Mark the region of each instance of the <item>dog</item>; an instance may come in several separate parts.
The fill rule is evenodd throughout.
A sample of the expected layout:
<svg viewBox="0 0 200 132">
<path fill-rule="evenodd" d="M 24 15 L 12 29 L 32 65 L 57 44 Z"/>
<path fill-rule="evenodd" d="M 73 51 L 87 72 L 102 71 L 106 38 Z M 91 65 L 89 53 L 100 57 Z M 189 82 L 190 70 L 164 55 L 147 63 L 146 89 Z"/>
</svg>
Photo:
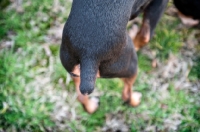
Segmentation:
<svg viewBox="0 0 200 132">
<path fill-rule="evenodd" d="M 132 106 L 137 106 L 140 102 L 141 94 L 136 92 L 132 92 L 132 86 L 136 79 L 137 73 L 137 56 L 133 42 L 136 42 L 136 49 L 139 49 L 143 44 L 148 42 L 159 19 L 168 1 L 169 0 L 73 0 L 71 11 L 63 30 L 62 41 L 60 49 L 60 56 L 61 62 L 64 67 L 71 75 L 75 84 L 78 100 L 84 107 L 88 113 L 94 113 L 98 107 L 98 100 L 87 96 L 92 93 L 94 89 L 95 83 L 97 77 L 108 78 L 121 78 L 124 82 L 124 86 L 122 94 L 122 99 L 127 102 Z M 127 34 L 126 28 L 128 21 L 133 19 L 142 11 L 144 11 L 144 20 L 140 31 L 133 41 Z"/>
<path fill-rule="evenodd" d="M 175 6 L 178 10 L 178 15 L 181 20 L 183 24 L 190 26 L 195 26 L 199 24 L 200 20 L 200 1 L 198 0 L 173 0 Z"/>
</svg>

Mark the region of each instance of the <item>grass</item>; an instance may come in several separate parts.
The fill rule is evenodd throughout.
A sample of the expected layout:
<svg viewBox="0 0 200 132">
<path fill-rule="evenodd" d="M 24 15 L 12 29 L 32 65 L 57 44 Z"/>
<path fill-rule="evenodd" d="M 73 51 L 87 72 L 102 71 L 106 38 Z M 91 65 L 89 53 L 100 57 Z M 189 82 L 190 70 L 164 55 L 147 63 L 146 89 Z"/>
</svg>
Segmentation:
<svg viewBox="0 0 200 132">
<path fill-rule="evenodd" d="M 87 114 L 82 107 L 76 100 L 75 89 L 70 77 L 62 66 L 59 59 L 59 52 L 60 38 L 56 38 L 57 32 L 52 35 L 48 31 L 66 22 L 72 3 L 60 0 L 57 7 L 53 0 L 46 0 L 36 1 L 24 0 L 21 6 L 22 12 L 18 11 L 14 8 L 4 10 L 0 12 L 0 89 L 0 131 L 85 131 L 89 132 L 98 131 L 114 131 L 112 122 L 120 124 L 120 127 L 115 127 L 116 130 L 128 129 L 128 131 L 136 132 L 143 131 L 174 131 L 187 132 L 189 131 L 196 132 L 200 131 L 200 106 L 199 102 L 200 94 L 195 91 L 195 87 L 191 85 L 191 89 L 176 88 L 175 83 L 181 81 L 178 74 L 173 78 L 165 78 L 155 73 L 160 69 L 151 67 L 152 59 L 142 51 L 138 52 L 139 68 L 139 72 L 138 77 L 134 86 L 134 90 L 141 92 L 143 95 L 141 105 L 135 108 L 125 105 L 121 99 L 121 93 L 123 85 L 122 81 L 118 79 L 98 79 L 96 85 L 95 93 L 101 95 L 100 100 L 101 104 L 97 112 L 91 115 Z M 161 63 L 165 65 L 170 59 L 170 53 L 181 59 L 182 55 L 181 50 L 187 37 L 194 29 L 186 29 L 180 30 L 177 28 L 180 22 L 177 18 L 167 15 L 165 15 L 157 27 L 153 38 L 150 43 L 146 48 L 148 52 L 153 52 L 156 59 Z M 195 83 L 199 81 L 199 61 L 197 53 L 193 60 L 195 65 L 191 66 L 188 80 Z M 11 42 L 11 44 L 1 48 L 1 46 Z M 156 81 L 159 85 L 154 84 Z"/>
<path fill-rule="evenodd" d="M 162 21 L 157 28 L 158 31 L 156 31 L 156 35 L 153 40 L 152 40 L 150 44 L 151 48 L 156 50 L 157 57 L 162 59 L 163 60 L 167 58 L 168 58 L 170 53 L 177 53 L 181 47 L 182 46 L 181 43 L 181 39 L 180 41 L 181 35 L 174 30 L 170 31 L 169 30 L 169 29 L 173 29 L 174 27 L 175 26 L 167 25 L 166 28 L 163 28 L 164 24 Z M 165 21 L 164 19 L 163 21 Z"/>
</svg>

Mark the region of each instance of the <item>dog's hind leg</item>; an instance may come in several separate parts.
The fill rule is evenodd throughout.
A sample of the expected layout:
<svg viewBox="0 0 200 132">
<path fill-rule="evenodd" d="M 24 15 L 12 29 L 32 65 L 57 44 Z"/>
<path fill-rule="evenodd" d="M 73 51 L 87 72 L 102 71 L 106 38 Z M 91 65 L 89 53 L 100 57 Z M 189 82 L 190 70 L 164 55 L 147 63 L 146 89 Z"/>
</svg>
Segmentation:
<svg viewBox="0 0 200 132">
<path fill-rule="evenodd" d="M 77 94 L 77 98 L 78 100 L 83 106 L 86 111 L 91 114 L 95 112 L 97 109 L 99 105 L 99 99 L 95 97 L 90 98 L 88 97 L 90 96 L 81 94 L 79 87 L 80 85 L 80 77 L 73 77 L 73 80 L 75 84 Z"/>
<path fill-rule="evenodd" d="M 136 79 L 137 75 L 137 73 L 134 73 L 136 74 L 129 78 L 125 78 L 121 79 L 124 81 L 124 88 L 122 93 L 122 97 L 123 101 L 127 102 L 128 103 L 132 106 L 134 106 L 134 107 L 139 105 L 140 103 L 140 99 L 141 101 L 142 94 L 138 92 L 133 92 L 132 90 L 132 86 L 134 83 Z"/>
<path fill-rule="evenodd" d="M 143 21 L 140 29 L 136 36 L 133 40 L 135 47 L 136 51 L 138 50 L 147 44 L 150 40 L 153 35 L 154 31 L 155 28 L 163 13 L 168 2 L 168 0 L 152 0 L 152 2 L 145 8 L 144 13 Z"/>
</svg>

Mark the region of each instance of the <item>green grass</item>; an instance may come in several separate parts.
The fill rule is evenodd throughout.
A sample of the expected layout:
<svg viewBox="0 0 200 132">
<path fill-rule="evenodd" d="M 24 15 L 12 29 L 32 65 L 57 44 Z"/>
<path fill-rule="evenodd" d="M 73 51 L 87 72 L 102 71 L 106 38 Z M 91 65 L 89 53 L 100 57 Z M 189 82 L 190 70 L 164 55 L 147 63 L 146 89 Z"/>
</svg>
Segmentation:
<svg viewBox="0 0 200 132">
<path fill-rule="evenodd" d="M 200 78 L 200 67 L 199 69 L 200 65 L 200 56 L 195 56 L 194 59 L 195 64 L 194 65 L 191 69 L 189 76 L 190 81 L 191 80 L 195 80 L 194 81 Z"/>
<path fill-rule="evenodd" d="M 97 131 L 101 131 L 105 124 L 112 119 L 123 120 L 124 125 L 128 126 L 129 131 L 135 132 L 144 131 L 174 131 L 187 132 L 189 131 L 196 132 L 200 131 L 200 108 L 199 101 L 200 95 L 187 89 L 176 89 L 173 82 L 176 78 L 165 80 L 169 85 L 167 89 L 156 87 L 148 81 L 156 77 L 153 75 L 157 68 L 151 68 L 152 59 L 142 52 L 138 52 L 139 70 L 138 76 L 133 88 L 143 94 L 141 105 L 135 108 L 133 108 L 123 103 L 121 98 L 121 94 L 123 83 L 120 79 L 98 79 L 96 85 L 95 91 L 101 95 L 100 100 L 100 108 L 92 115 L 87 114 L 79 103 L 75 99 L 75 89 L 73 83 L 60 62 L 59 55 L 59 50 L 60 40 L 54 41 L 52 36 L 48 34 L 49 29 L 64 23 L 67 19 L 71 7 L 71 3 L 64 0 L 60 0 L 60 5 L 66 10 L 55 11 L 53 7 L 55 1 L 51 0 L 46 0 L 36 1 L 24 0 L 22 4 L 23 12 L 18 12 L 14 9 L 0 11 L 0 43 L 7 41 L 14 41 L 13 45 L 0 49 L 0 131 L 79 131 L 85 131 L 90 132 Z M 169 60 L 169 55 L 171 54 L 181 58 L 180 51 L 187 36 L 194 29 L 186 29 L 178 31 L 177 27 L 180 22 L 177 18 L 165 15 L 157 27 L 153 38 L 148 46 L 152 52 L 155 52 L 155 56 L 160 62 L 164 63 Z M 188 80 L 198 82 L 199 78 L 199 61 L 198 56 L 194 60 L 195 65 L 191 69 Z M 65 115 L 61 121 L 55 119 L 64 106 L 67 110 L 63 112 Z M 51 54 L 46 54 L 45 46 L 46 46 Z M 61 107 L 55 108 L 59 103 L 63 103 Z M 66 127 L 61 128 L 62 124 Z M 175 123 L 175 129 L 172 127 Z"/>
<path fill-rule="evenodd" d="M 54 124 L 49 117 L 49 112 L 52 108 L 52 103 L 47 101 L 46 100 L 45 104 L 40 102 L 41 97 L 39 95 L 37 96 L 34 95 L 34 86 L 27 85 L 35 78 L 33 77 L 38 75 L 35 72 L 34 67 L 36 66 L 35 62 L 37 61 L 36 54 L 33 53 L 31 47 L 25 51 L 18 52 L 15 53 L 11 50 L 6 50 L 1 53 L 1 87 L 0 85 L 1 91 L 0 95 L 1 105 L 0 103 L 1 112 L 0 116 L 1 118 L 0 123 L 2 128 L 6 128 L 13 127 L 20 130 L 25 129 L 37 131 L 40 130 L 44 130 L 45 126 L 52 125 Z M 31 91 L 25 91 L 25 89 L 29 90 Z M 38 50 L 40 53 L 39 49 Z"/>
<path fill-rule="evenodd" d="M 160 57 L 162 61 L 163 60 L 168 59 L 170 53 L 177 53 L 180 49 L 182 45 L 183 39 L 182 41 L 181 33 L 176 31 L 177 30 L 172 30 L 176 28 L 178 22 L 177 20 L 173 20 L 173 22 L 168 20 L 169 19 L 166 15 L 165 17 L 163 17 L 161 21 L 156 28 L 156 33 L 154 37 L 150 43 L 150 47 L 156 51 L 156 54 L 159 59 Z M 164 27 L 166 28 L 163 28 Z"/>
</svg>

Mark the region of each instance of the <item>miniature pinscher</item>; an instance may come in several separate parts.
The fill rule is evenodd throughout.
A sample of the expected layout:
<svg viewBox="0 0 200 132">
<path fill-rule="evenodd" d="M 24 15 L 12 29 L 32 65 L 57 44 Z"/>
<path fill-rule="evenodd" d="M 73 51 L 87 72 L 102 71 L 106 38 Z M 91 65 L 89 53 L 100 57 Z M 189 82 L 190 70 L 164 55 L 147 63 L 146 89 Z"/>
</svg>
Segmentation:
<svg viewBox="0 0 200 132">
<path fill-rule="evenodd" d="M 133 42 L 133 41 L 128 35 L 126 31 L 126 27 L 129 20 L 133 19 L 137 16 L 139 12 L 144 11 L 144 18 L 142 27 L 134 42 L 138 41 L 143 43 L 148 41 L 166 5 L 168 0 L 73 0 L 71 11 L 63 30 L 62 42 L 60 50 L 60 55 L 61 61 L 64 67 L 71 75 L 75 83 L 76 90 L 78 95 L 78 99 L 83 105 L 85 109 L 88 113 L 92 113 L 96 111 L 98 107 L 98 100 L 88 97 L 88 94 L 92 93 L 95 86 L 96 77 L 109 78 L 121 78 L 124 82 L 124 88 L 122 94 L 122 99 L 126 102 L 128 101 L 131 106 L 137 106 L 140 102 L 141 94 L 132 91 L 132 86 L 136 79 L 137 73 L 137 57 Z M 137 48 L 140 48 L 140 44 L 137 44 Z"/>
</svg>

